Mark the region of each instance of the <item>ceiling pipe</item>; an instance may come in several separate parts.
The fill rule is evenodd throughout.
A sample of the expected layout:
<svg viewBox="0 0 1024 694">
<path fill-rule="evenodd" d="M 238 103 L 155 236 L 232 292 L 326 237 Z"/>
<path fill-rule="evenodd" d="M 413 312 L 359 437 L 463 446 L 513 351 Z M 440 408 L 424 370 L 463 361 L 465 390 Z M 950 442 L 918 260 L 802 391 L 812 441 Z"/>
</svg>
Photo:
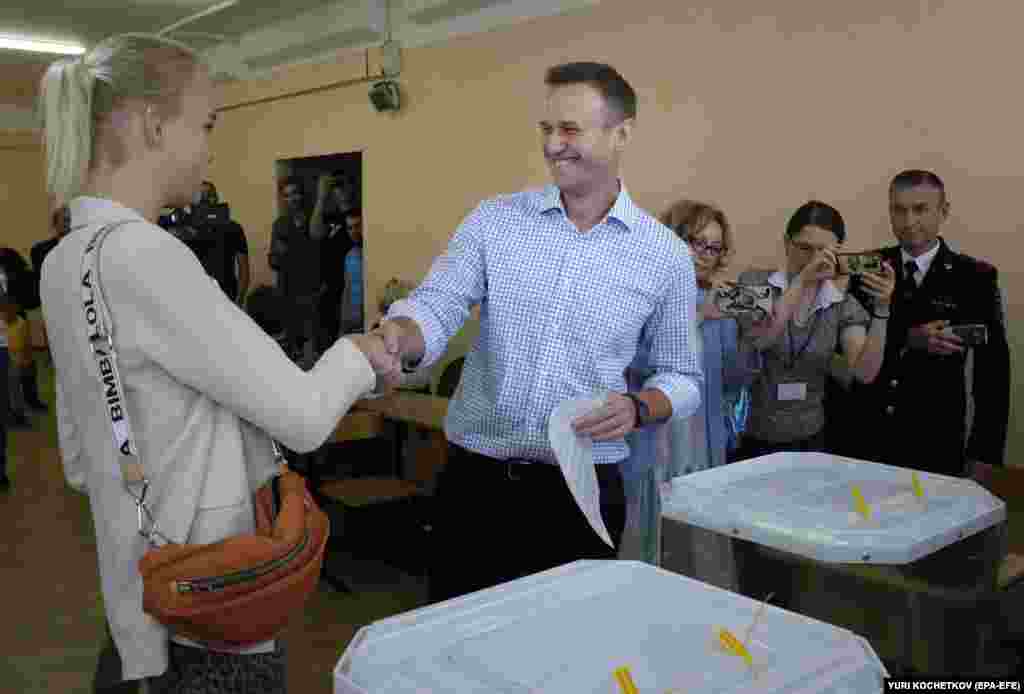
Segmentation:
<svg viewBox="0 0 1024 694">
<path fill-rule="evenodd" d="M 175 35 L 179 37 L 195 37 L 220 42 L 226 42 L 232 39 L 227 35 L 202 32 L 190 32 L 174 31 Z"/>
<path fill-rule="evenodd" d="M 238 4 L 239 0 L 223 0 L 223 1 L 194 14 L 184 18 L 158 31 L 157 35 L 163 35 L 178 29 L 206 17 L 220 12 Z"/>
</svg>

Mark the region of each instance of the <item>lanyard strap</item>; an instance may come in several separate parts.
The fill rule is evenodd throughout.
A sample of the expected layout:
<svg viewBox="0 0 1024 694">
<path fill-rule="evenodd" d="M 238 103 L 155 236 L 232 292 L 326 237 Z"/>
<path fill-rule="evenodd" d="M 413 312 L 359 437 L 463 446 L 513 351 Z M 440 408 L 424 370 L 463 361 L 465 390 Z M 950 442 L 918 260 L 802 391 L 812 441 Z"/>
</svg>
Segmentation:
<svg viewBox="0 0 1024 694">
<path fill-rule="evenodd" d="M 83 256 L 81 272 L 81 297 L 87 337 L 96 367 L 107 417 L 111 425 L 112 437 L 122 479 L 129 494 L 135 502 L 138 514 L 138 532 L 155 547 L 158 540 L 167 543 L 172 542 L 158 531 L 152 514 L 145 502 L 149 485 L 135 442 L 114 346 L 111 315 L 104 299 L 100 285 L 99 258 L 101 245 L 109 233 L 126 222 L 120 221 L 100 228 L 86 246 Z"/>
<path fill-rule="evenodd" d="M 810 328 L 808 336 L 799 350 L 795 350 L 795 342 L 791 331 L 792 319 L 786 323 L 787 344 L 788 370 L 793 371 L 798 360 L 803 356 L 814 337 L 817 329 L 821 310 L 816 310 Z"/>
<path fill-rule="evenodd" d="M 156 528 L 155 519 L 145 502 L 149 485 L 137 448 L 125 397 L 125 391 L 118 366 L 111 315 L 103 296 L 100 280 L 99 258 L 101 245 L 111 231 L 127 222 L 121 221 L 100 228 L 84 249 L 81 270 L 81 299 L 88 340 L 94 359 L 122 479 L 129 494 L 135 501 L 138 512 L 138 531 L 152 546 L 157 546 L 157 540 L 166 543 L 173 543 Z M 276 440 L 270 439 L 277 464 L 285 464 L 285 458 Z"/>
<path fill-rule="evenodd" d="M 117 363 L 117 356 L 114 347 L 110 315 L 99 284 L 99 250 L 107 235 L 124 222 L 103 226 L 86 245 L 82 260 L 81 287 L 82 310 L 86 325 L 87 337 L 94 360 L 102 390 L 107 416 L 112 429 L 114 447 L 117 451 L 122 480 L 129 486 L 147 482 L 142 464 L 139 458 L 124 397 L 124 390 Z"/>
</svg>

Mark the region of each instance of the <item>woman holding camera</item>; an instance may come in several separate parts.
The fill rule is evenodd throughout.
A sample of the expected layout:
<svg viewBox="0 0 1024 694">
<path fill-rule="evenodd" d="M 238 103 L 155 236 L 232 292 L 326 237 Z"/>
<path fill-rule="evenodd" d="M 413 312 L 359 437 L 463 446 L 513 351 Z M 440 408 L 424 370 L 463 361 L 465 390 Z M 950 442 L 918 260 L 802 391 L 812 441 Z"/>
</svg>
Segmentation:
<svg viewBox="0 0 1024 694">
<path fill-rule="evenodd" d="M 773 316 L 759 323 L 740 321 L 741 342 L 757 352 L 761 370 L 752 387 L 751 411 L 738 459 L 746 459 L 780 451 L 824 451 L 825 412 L 823 403 L 826 383 L 836 350 L 840 351 L 853 378 L 866 383 L 875 380 L 881 367 L 895 276 L 893 269 L 885 262 L 881 273 L 866 272 L 857 276 L 866 305 L 836 287 L 837 250 L 846 239 L 845 224 L 838 210 L 822 202 L 812 200 L 798 209 L 788 222 L 784 237 L 786 269 L 778 271 L 747 271 L 740 276 L 740 283 L 771 285 L 774 296 Z"/>
</svg>

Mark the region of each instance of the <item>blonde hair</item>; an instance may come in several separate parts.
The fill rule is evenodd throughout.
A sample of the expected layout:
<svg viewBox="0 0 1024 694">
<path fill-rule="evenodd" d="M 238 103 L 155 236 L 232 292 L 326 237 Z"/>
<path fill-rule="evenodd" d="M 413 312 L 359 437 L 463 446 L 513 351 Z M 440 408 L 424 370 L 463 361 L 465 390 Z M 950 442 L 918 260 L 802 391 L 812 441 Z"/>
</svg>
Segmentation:
<svg viewBox="0 0 1024 694">
<path fill-rule="evenodd" d="M 62 59 L 50 65 L 42 79 L 39 109 L 42 115 L 47 165 L 47 186 L 59 207 L 80 193 L 91 168 L 96 162 L 97 143 L 102 139 L 113 164 L 123 163 L 124 155 L 115 132 L 104 138 L 110 129 L 109 116 L 126 102 L 132 100 L 145 100 L 169 117 L 178 116 L 181 104 L 180 94 L 200 62 L 196 53 L 184 44 L 157 36 L 142 34 L 125 34 L 106 39 L 80 58 Z"/>
<path fill-rule="evenodd" d="M 717 270 L 724 268 L 735 252 L 734 236 L 727 218 L 721 209 L 709 203 L 684 199 L 674 203 L 664 212 L 659 216 L 659 220 L 671 229 L 682 239 L 689 242 L 713 222 L 717 223 L 722 229 L 723 252 L 718 258 Z"/>
</svg>

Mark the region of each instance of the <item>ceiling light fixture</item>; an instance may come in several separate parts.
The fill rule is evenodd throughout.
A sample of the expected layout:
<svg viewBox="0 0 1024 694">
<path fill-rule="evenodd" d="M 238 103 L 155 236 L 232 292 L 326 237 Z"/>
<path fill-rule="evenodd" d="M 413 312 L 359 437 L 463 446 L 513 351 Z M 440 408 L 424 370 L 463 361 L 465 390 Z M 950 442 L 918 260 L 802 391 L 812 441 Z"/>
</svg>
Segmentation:
<svg viewBox="0 0 1024 694">
<path fill-rule="evenodd" d="M 0 49 L 66 55 L 81 55 L 86 51 L 82 46 L 49 41 L 7 36 L 0 36 Z"/>
</svg>

